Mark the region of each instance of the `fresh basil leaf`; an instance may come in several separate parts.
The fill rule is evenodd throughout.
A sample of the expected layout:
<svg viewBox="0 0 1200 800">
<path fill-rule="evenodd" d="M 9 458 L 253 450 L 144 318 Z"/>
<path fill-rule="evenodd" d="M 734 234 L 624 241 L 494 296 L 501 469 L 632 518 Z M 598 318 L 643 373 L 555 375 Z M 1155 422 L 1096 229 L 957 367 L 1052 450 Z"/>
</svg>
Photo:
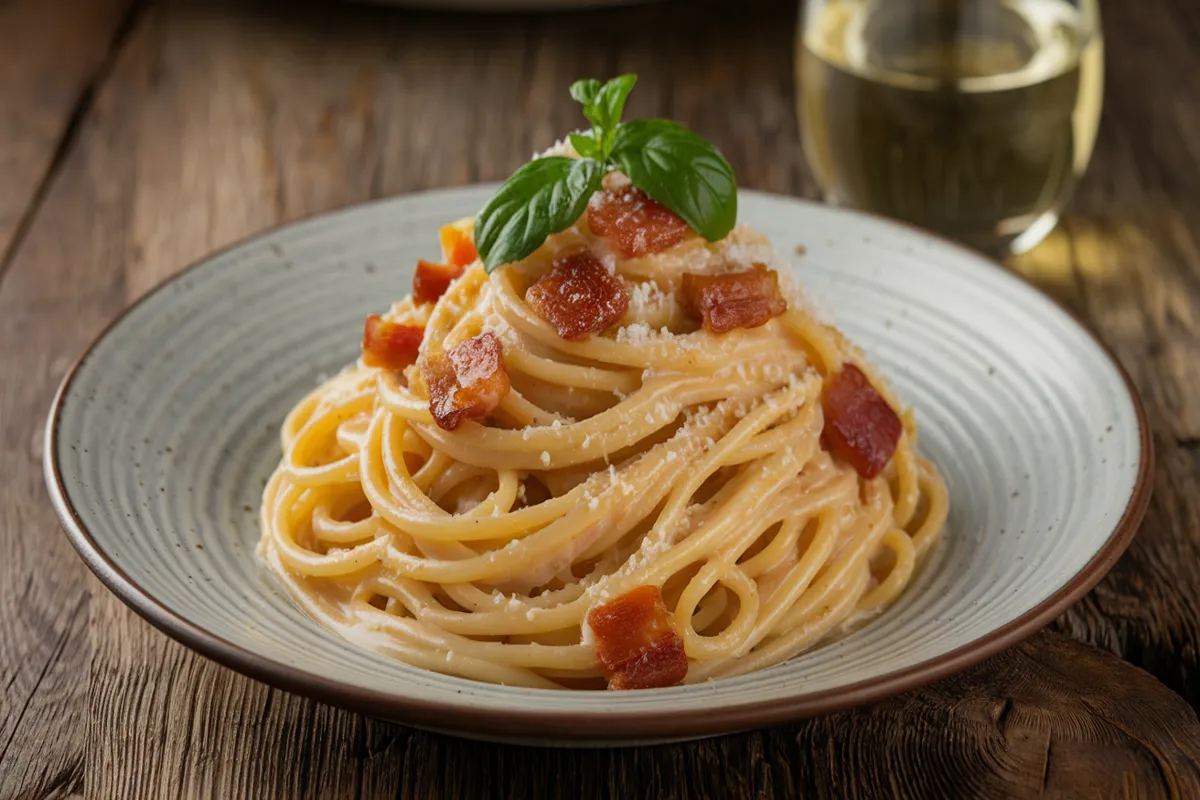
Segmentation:
<svg viewBox="0 0 1200 800">
<path fill-rule="evenodd" d="M 711 144 L 681 125 L 663 119 L 637 119 L 621 125 L 616 132 L 611 155 L 612 161 L 629 177 L 633 184 L 676 213 L 707 240 L 715 241 L 726 237 L 737 221 L 737 194 L 735 177 L 730 166 Z"/>
<path fill-rule="evenodd" d="M 570 90 L 571 97 L 586 107 L 591 106 L 594 102 L 595 97 L 602 87 L 601 81 L 594 79 L 581 79 L 576 81 L 571 85 Z"/>
<path fill-rule="evenodd" d="M 577 80 L 571 87 L 571 96 L 582 104 L 584 116 L 591 122 L 594 130 L 594 137 L 600 145 L 599 158 L 606 158 L 609 151 L 616 126 L 620 123 L 626 99 L 636 83 L 637 75 L 627 74 L 612 79 L 601 85 L 596 79 Z"/>
<path fill-rule="evenodd" d="M 605 172 L 604 163 L 588 158 L 573 159 L 561 156 L 552 156 L 532 160 L 506 180 L 477 216 L 474 238 L 477 251 L 489 273 L 499 266 L 525 258 L 538 248 L 550 234 L 559 232 L 573 224 L 583 212 L 591 196 L 599 187 Z"/>
<path fill-rule="evenodd" d="M 600 154 L 600 144 L 593 138 L 593 134 L 590 131 L 586 133 L 569 133 L 569 139 L 576 152 L 582 157 L 589 158 L 597 158 Z"/>
<path fill-rule="evenodd" d="M 638 77 L 634 74 L 625 74 L 612 79 L 605 83 L 596 94 L 592 103 L 591 113 L 588 117 L 597 128 L 606 133 L 611 132 L 621 121 L 626 100 L 636 83 Z M 585 106 L 585 115 L 589 111 Z"/>
</svg>

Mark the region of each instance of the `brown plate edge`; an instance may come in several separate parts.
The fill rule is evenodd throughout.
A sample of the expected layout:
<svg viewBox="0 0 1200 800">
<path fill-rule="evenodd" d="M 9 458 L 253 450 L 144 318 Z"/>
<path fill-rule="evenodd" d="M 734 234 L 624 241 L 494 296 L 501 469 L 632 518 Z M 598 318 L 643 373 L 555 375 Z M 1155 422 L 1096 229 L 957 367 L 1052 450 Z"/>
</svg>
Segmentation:
<svg viewBox="0 0 1200 800">
<path fill-rule="evenodd" d="M 1056 592 L 1018 618 L 955 650 L 911 667 L 849 685 L 819 692 L 713 710 L 680 713 L 644 712 L 607 712 L 603 713 L 527 711 L 490 712 L 416 698 L 404 700 L 386 692 L 358 688 L 263 657 L 215 635 L 166 608 L 125 574 L 99 547 L 69 503 L 55 447 L 64 398 L 74 378 L 109 331 L 145 301 L 218 256 L 276 232 L 356 206 L 316 214 L 255 233 L 210 254 L 159 283 L 105 326 L 66 373 L 52 402 L 44 440 L 44 476 L 53 507 L 75 550 L 103 584 L 138 614 L 172 638 L 211 660 L 269 685 L 370 716 L 461 735 L 531 744 L 606 745 L 704 737 L 775 725 L 867 705 L 920 688 L 964 670 L 1034 634 L 1084 596 L 1110 570 L 1132 541 L 1149 503 L 1154 469 L 1154 448 L 1144 407 L 1130 376 L 1108 346 L 1079 317 L 1026 278 L 973 249 L 905 223 L 849 208 L 839 210 L 913 231 L 959 251 L 1025 285 L 1048 300 L 1083 330 L 1119 373 L 1138 419 L 1140 450 L 1138 476 L 1126 508 L 1110 536 L 1088 563 Z M 756 193 L 802 206 L 823 204 L 784 195 Z"/>
</svg>

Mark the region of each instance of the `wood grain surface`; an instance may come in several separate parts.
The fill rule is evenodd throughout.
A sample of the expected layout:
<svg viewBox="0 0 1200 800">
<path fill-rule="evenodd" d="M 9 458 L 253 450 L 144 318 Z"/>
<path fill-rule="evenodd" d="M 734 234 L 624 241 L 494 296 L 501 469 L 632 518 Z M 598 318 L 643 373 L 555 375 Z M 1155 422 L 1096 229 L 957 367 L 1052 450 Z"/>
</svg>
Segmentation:
<svg viewBox="0 0 1200 800">
<path fill-rule="evenodd" d="M 463 16 L 326 3 L 248 5 L 8 0 L 0 9 L 0 797 L 477 797 L 1200 797 L 1200 295 L 1200 102 L 1192 78 L 1200 69 L 1200 6 L 1190 0 L 1103 3 L 1109 51 L 1106 108 L 1095 162 L 1066 221 L 1043 246 L 1012 264 L 1076 312 L 1112 347 L 1144 393 L 1158 455 L 1154 501 L 1131 550 L 1101 585 L 1046 632 L 963 675 L 879 706 L 763 731 L 643 750 L 554 751 L 474 743 L 372 720 L 265 687 L 195 656 L 141 621 L 94 581 L 60 533 L 42 487 L 39 456 L 43 416 L 66 366 L 105 323 L 148 288 L 213 249 L 288 219 L 379 196 L 500 177 L 580 121 L 564 87 L 572 77 L 635 71 L 641 76 L 629 112 L 676 117 L 719 144 L 748 188 L 817 196 L 799 147 L 791 76 L 795 2 L 687 2 L 557 15 Z"/>
</svg>

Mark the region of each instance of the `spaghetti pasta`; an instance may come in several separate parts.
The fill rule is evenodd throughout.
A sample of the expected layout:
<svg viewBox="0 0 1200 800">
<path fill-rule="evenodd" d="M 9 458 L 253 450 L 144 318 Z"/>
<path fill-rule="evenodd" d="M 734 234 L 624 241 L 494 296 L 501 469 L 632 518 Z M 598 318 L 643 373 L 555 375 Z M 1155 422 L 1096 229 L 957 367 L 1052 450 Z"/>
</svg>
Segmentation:
<svg viewBox="0 0 1200 800">
<path fill-rule="evenodd" d="M 763 236 L 741 226 L 717 243 L 689 234 L 658 252 L 631 256 L 589 228 L 586 215 L 525 259 L 488 275 L 477 260 L 432 304 L 402 299 L 382 319 L 425 331 L 417 364 L 390 369 L 357 364 L 318 387 L 291 411 L 282 428 L 283 459 L 264 491 L 259 554 L 288 591 L 311 615 L 346 638 L 416 666 L 478 680 L 540 688 L 604 688 L 606 681 L 587 614 L 640 587 L 656 587 L 686 657 L 686 683 L 738 675 L 779 663 L 849 629 L 889 605 L 909 585 L 915 565 L 939 537 L 949 508 L 945 485 L 933 466 L 916 455 L 917 427 L 905 411 L 881 473 L 867 478 L 824 437 L 829 384 L 851 364 L 888 412 L 901 406 L 860 351 L 814 315 Z M 552 325 L 531 304 L 531 288 L 560 262 L 586 251 L 628 298 L 601 332 Z M 430 411 L 430 364 L 485 333 L 498 340 L 507 377 L 495 403 L 447 429 Z M 685 276 L 722 276 L 773 268 L 783 300 L 759 304 L 754 327 L 710 329 L 682 293 Z M 442 235 L 459 254 L 471 226 L 465 220 Z"/>
</svg>

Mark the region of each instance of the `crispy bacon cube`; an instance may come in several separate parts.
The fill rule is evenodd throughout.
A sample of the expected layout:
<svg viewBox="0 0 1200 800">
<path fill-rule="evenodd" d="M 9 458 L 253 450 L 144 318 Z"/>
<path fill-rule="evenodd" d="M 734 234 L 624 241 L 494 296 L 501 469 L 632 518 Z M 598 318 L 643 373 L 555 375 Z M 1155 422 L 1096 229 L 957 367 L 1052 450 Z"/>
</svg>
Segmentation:
<svg viewBox="0 0 1200 800">
<path fill-rule="evenodd" d="M 565 340 L 578 341 L 605 330 L 619 319 L 629 307 L 629 296 L 621 281 L 588 252 L 582 252 L 555 260 L 551 272 L 544 275 L 527 291 L 526 299 L 536 314 L 555 327 L 559 335 Z"/>
<path fill-rule="evenodd" d="M 501 341 L 492 333 L 486 332 L 466 341 L 446 352 L 429 359 L 423 366 L 423 373 L 430 392 L 430 410 L 437 425 L 445 430 L 454 431 L 466 419 L 483 419 L 497 407 L 510 390 L 510 382 L 503 356 Z"/>
<path fill-rule="evenodd" d="M 470 235 L 455 224 L 441 226 L 439 235 L 445 259 L 449 266 L 463 268 L 474 262 L 478 257 L 474 244 Z"/>
<path fill-rule="evenodd" d="M 870 383 L 864 373 L 854 364 L 845 364 L 840 372 L 827 381 L 823 392 L 822 403 L 825 417 L 823 438 L 828 448 L 834 455 L 850 464 L 862 478 L 873 478 L 881 472 L 893 456 L 902 432 L 902 424 L 898 415 Z"/>
<path fill-rule="evenodd" d="M 642 586 L 590 610 L 585 618 L 594 635 L 597 658 L 607 679 L 609 689 L 639 689 L 672 686 L 683 680 L 689 668 L 682 639 L 673 626 L 671 616 L 663 601 L 660 591 L 657 586 Z"/>
<path fill-rule="evenodd" d="M 786 311 L 787 305 L 780 292 L 777 273 L 761 264 L 755 264 L 751 270 L 723 275 L 708 275 L 685 273 L 682 279 L 682 298 L 685 311 L 693 318 L 701 321 L 707 330 L 719 334 L 738 328 L 752 328 L 760 326 Z"/>
<path fill-rule="evenodd" d="M 688 230 L 688 224 L 668 208 L 654 200 L 639 189 L 629 187 L 623 190 L 598 192 L 588 206 L 588 226 L 595 235 L 608 237 L 626 257 L 638 257 L 667 250 L 682 241 Z"/>
<path fill-rule="evenodd" d="M 465 267 L 452 265 L 436 264 L 422 260 L 418 260 L 413 280 L 413 298 L 419 303 L 432 303 L 437 301 L 448 289 L 451 283 L 463 274 Z"/>
<path fill-rule="evenodd" d="M 394 323 L 384 320 L 379 315 L 371 314 L 366 319 L 362 344 L 363 363 L 370 367 L 378 367 L 399 371 L 416 362 L 424 332 L 424 327 Z"/>
</svg>

